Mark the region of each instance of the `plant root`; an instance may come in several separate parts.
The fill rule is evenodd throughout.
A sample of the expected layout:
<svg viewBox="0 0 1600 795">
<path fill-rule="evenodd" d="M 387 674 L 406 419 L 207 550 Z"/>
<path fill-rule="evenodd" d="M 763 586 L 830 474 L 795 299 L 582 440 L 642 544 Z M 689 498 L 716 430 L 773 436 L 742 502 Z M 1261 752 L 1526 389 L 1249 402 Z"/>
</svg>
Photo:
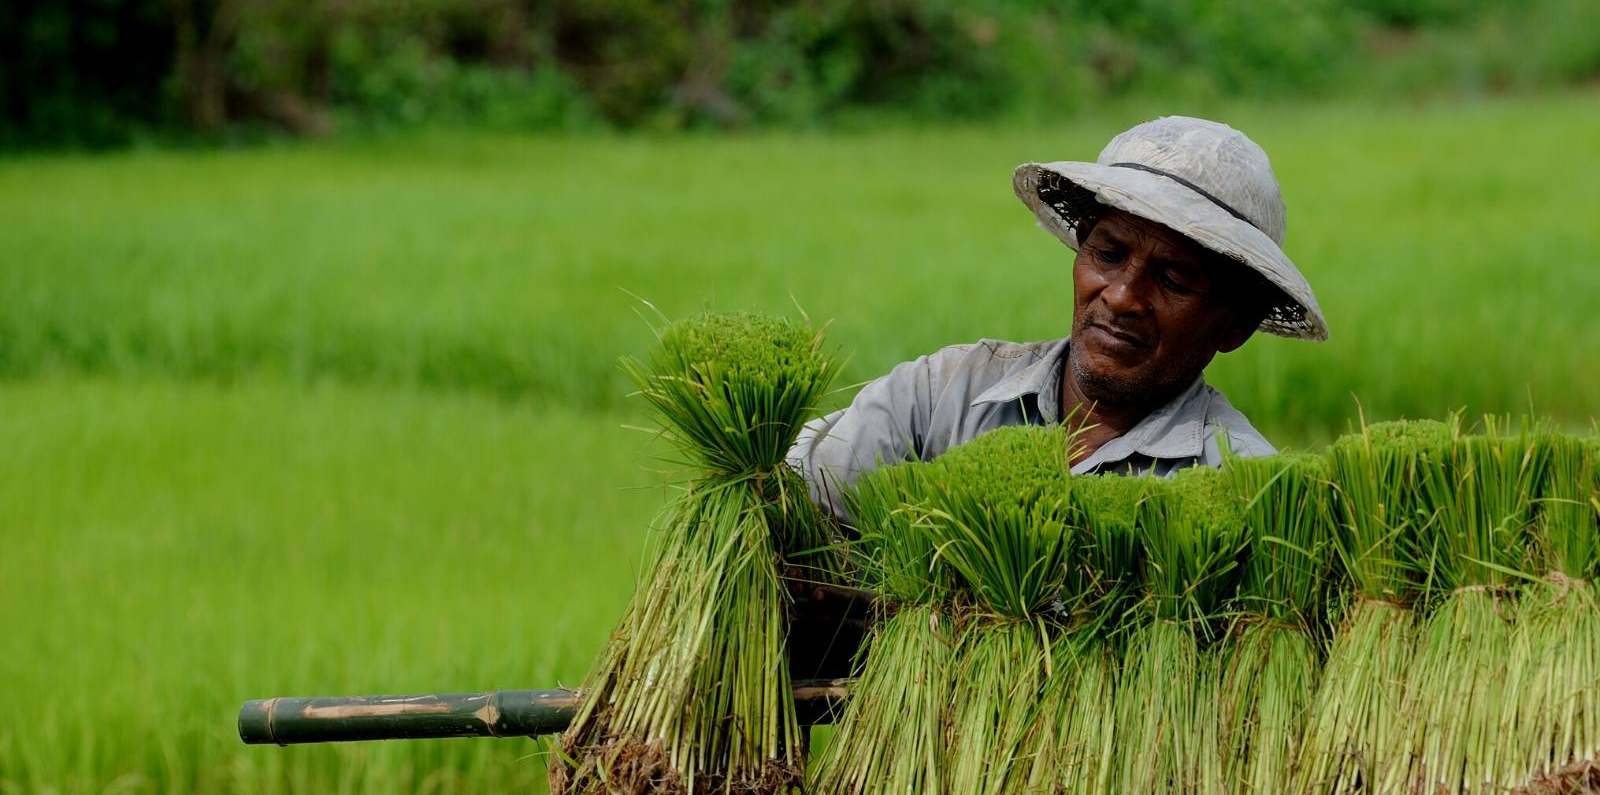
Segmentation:
<svg viewBox="0 0 1600 795">
<path fill-rule="evenodd" d="M 1508 795 L 1600 795 L 1600 760 L 1592 758 L 1575 761 L 1539 774 L 1520 786 L 1510 790 Z"/>
<path fill-rule="evenodd" d="M 549 771 L 549 788 L 551 795 L 690 795 L 697 792 L 706 795 L 770 795 L 802 791 L 804 765 L 769 759 L 756 773 L 731 779 L 721 773 L 696 773 L 692 787 L 686 785 L 683 774 L 672 767 L 669 756 L 660 744 L 631 738 L 609 737 L 595 746 L 581 746 L 564 741 L 562 751 L 565 758 L 552 764 Z M 565 759 L 579 760 L 579 768 L 572 768 Z"/>
</svg>

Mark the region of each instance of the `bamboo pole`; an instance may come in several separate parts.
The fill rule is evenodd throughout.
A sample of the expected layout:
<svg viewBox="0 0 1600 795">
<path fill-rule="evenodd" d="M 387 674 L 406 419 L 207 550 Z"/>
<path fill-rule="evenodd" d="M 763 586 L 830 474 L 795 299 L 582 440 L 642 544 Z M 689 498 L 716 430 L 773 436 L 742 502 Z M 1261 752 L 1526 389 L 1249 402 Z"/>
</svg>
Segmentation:
<svg viewBox="0 0 1600 795">
<path fill-rule="evenodd" d="M 247 701 L 240 709 L 238 723 L 239 737 L 247 744 L 295 744 L 395 739 L 428 739 L 462 737 L 519 737 L 558 733 L 565 729 L 579 703 L 579 692 L 565 689 L 509 690 L 466 693 L 324 697 L 283 697 Z M 797 682 L 793 691 L 802 725 L 831 724 L 835 711 L 846 694 L 847 680 L 813 680 Z"/>
</svg>

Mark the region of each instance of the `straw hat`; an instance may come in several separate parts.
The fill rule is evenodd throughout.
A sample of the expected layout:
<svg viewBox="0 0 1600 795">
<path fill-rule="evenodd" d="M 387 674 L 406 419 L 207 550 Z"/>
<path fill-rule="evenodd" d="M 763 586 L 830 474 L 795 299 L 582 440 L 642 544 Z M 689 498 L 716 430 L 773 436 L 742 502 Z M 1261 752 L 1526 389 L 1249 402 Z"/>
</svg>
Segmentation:
<svg viewBox="0 0 1600 795">
<path fill-rule="evenodd" d="M 1074 250 L 1078 248 L 1077 230 L 1083 221 L 1099 214 L 1098 202 L 1159 223 L 1258 272 L 1281 291 L 1282 299 L 1271 308 L 1259 330 L 1286 337 L 1320 341 L 1328 338 L 1327 326 L 1310 285 L 1281 249 L 1286 223 L 1283 199 L 1266 153 L 1241 132 L 1221 123 L 1173 115 L 1138 125 L 1113 138 L 1094 163 L 1070 161 L 1021 164 L 1013 174 L 1013 187 L 1018 197 L 1035 213 L 1039 223 Z"/>
</svg>

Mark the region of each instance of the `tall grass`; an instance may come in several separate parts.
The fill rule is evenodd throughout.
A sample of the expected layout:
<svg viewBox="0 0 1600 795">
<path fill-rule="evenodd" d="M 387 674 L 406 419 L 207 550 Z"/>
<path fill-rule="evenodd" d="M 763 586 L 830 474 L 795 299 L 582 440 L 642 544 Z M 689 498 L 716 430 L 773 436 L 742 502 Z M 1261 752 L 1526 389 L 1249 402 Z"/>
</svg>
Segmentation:
<svg viewBox="0 0 1600 795">
<path fill-rule="evenodd" d="M 852 495 L 872 578 L 899 607 L 880 624 L 861 664 L 860 677 L 836 734 L 821 759 L 815 789 L 824 793 L 911 791 L 970 793 L 1096 791 L 1109 782 L 1111 667 L 1103 643 L 1119 624 L 1136 568 L 1133 512 L 1145 479 L 1069 477 L 1076 436 L 1064 427 L 1019 426 L 988 433 L 928 463 L 909 463 L 879 469 L 860 480 Z M 1110 518 L 1091 520 L 1091 510 L 1110 506 Z"/>
<path fill-rule="evenodd" d="M 224 381 L 259 374 L 476 391 L 584 406 L 619 406 L 628 387 L 612 366 L 619 353 L 642 354 L 650 339 L 635 296 L 676 318 L 703 306 L 793 312 L 833 322 L 832 340 L 854 354 L 840 383 L 852 383 L 946 344 L 982 337 L 1044 339 L 1065 333 L 1067 250 L 1039 231 L 1009 191 L 1009 171 L 1023 160 L 1091 158 L 1113 133 L 1160 112 L 1214 115 L 1247 131 L 1271 152 L 1290 207 L 1289 253 L 1315 284 L 1334 334 L 1323 346 L 1260 337 L 1212 366 L 1212 379 L 1274 439 L 1297 447 L 1327 440 L 1344 428 L 1357 397 L 1373 418 L 1534 410 L 1580 424 L 1600 399 L 1586 352 L 1600 347 L 1600 331 L 1573 297 L 1597 292 L 1600 278 L 1587 264 L 1599 247 L 1600 153 L 1571 142 L 1600 139 L 1600 107 L 1586 94 L 1416 107 L 1210 105 L 1179 101 L 1158 107 L 1110 108 L 1057 128 L 899 130 L 827 137 L 777 133 L 740 137 L 544 139 L 453 135 L 217 153 L 138 152 L 120 156 L 11 159 L 0 166 L 0 376 L 59 372 L 161 375 Z M 1528 166 L 1518 153 L 1561 151 L 1563 181 Z"/>
<path fill-rule="evenodd" d="M 947 792 L 1007 794 L 1027 787 L 1052 791 L 1061 772 L 1054 764 L 1058 710 L 1043 697 L 1052 679 L 1074 675 L 1080 665 L 1071 645 L 1052 643 L 1054 635 L 1099 624 L 1103 580 L 1080 560 L 1093 543 L 1078 503 L 1070 498 L 1070 466 L 1077 439 L 1062 426 L 1047 428 L 1024 426 L 996 430 L 949 452 L 930 465 L 927 501 L 907 508 L 920 515 L 913 529 L 929 536 L 940 564 L 949 567 L 956 581 L 958 611 L 950 674 L 957 695 L 948 710 L 944 760 L 948 770 Z"/>
<path fill-rule="evenodd" d="M 1208 375 L 1280 445 L 1311 446 L 1342 430 L 1357 398 L 1372 418 L 1533 410 L 1583 425 L 1600 398 L 1590 353 L 1600 341 L 1584 297 L 1600 290 L 1592 254 L 1600 248 L 1600 150 L 1600 111 L 1587 93 L 1416 107 L 1172 105 L 1101 111 L 1059 128 L 896 130 L 859 135 L 560 139 L 449 135 L 211 153 L 158 152 L 0 160 L 0 627 L 0 676 L 9 697 L 0 704 L 0 790 L 79 792 L 537 791 L 544 772 L 530 742 L 442 741 L 274 749 L 239 746 L 231 725 L 239 701 L 257 697 L 575 685 L 628 595 L 648 519 L 664 499 L 650 444 L 620 426 L 636 422 L 616 360 L 651 343 L 641 298 L 675 317 L 704 306 L 808 312 L 852 358 L 841 381 L 854 382 L 946 343 L 984 336 L 1043 339 L 1066 331 L 1065 251 L 1035 229 L 1004 181 L 1022 160 L 1092 156 L 1112 133 L 1162 111 L 1213 115 L 1243 128 L 1271 151 L 1292 212 L 1288 251 L 1316 286 L 1334 333 L 1321 347 L 1263 337 L 1214 363 Z M 1562 181 L 1528 165 L 1524 152 L 1561 152 Z"/>
<path fill-rule="evenodd" d="M 871 583 L 893 608 L 878 616 L 854 666 L 856 680 L 831 742 L 820 753 L 811 782 L 812 790 L 825 795 L 864 795 L 887 791 L 944 793 L 949 776 L 944 760 L 948 707 L 954 697 L 954 682 L 948 673 L 954 653 L 954 571 L 940 563 L 933 535 L 918 531 L 919 514 L 910 507 L 929 493 L 925 467 L 913 462 L 880 468 L 859 480 L 848 494 L 853 515 L 862 531 L 861 545 L 870 552 L 863 564 Z"/>
<path fill-rule="evenodd" d="M 481 398 L 252 384 L 231 387 L 50 380 L 0 386 L 0 619 L 6 631 L 0 655 L 0 793 L 541 791 L 544 768 L 533 741 L 432 741 L 281 748 L 243 746 L 234 730 L 237 708 L 246 699 L 274 696 L 461 691 L 576 685 L 630 592 L 644 526 L 663 498 L 655 478 L 639 466 L 658 453 L 644 435 L 622 428 L 625 417 L 503 405 Z"/>
<path fill-rule="evenodd" d="M 1078 669 L 1053 679 L 1042 700 L 1060 703 L 1057 782 L 1067 794 L 1108 795 L 1114 792 L 1121 766 L 1119 754 L 1125 746 L 1118 734 L 1124 725 L 1114 707 L 1127 638 L 1125 622 L 1142 597 L 1140 571 L 1143 549 L 1138 520 L 1141 503 L 1154 485 L 1152 479 L 1109 475 L 1074 478 L 1071 494 L 1085 516 L 1093 543 L 1087 554 L 1088 569 L 1102 580 L 1101 589 L 1108 597 L 1099 608 L 1099 631 L 1068 633 L 1058 640 L 1077 661 Z"/>
</svg>

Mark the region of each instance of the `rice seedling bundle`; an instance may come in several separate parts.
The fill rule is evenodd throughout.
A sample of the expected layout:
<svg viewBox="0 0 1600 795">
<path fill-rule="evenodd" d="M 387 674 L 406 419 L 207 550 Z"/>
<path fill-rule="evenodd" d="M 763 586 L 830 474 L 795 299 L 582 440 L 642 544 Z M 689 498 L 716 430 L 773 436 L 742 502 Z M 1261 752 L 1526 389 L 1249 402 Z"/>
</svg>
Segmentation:
<svg viewBox="0 0 1600 795">
<path fill-rule="evenodd" d="M 1511 783 L 1514 740 L 1507 683 L 1520 677 L 1522 661 L 1511 656 L 1512 584 L 1525 560 L 1534 496 L 1544 478 L 1546 445 L 1534 445 L 1530 433 L 1509 434 L 1490 418 L 1483 435 L 1459 436 L 1444 444 L 1421 447 L 1417 473 L 1431 520 L 1417 538 L 1417 558 L 1427 566 L 1425 598 L 1430 611 L 1420 627 L 1409 677 L 1405 712 L 1412 723 L 1410 783 L 1422 791 L 1450 793 L 1491 792 Z"/>
<path fill-rule="evenodd" d="M 1116 791 L 1150 793 L 1225 793 L 1215 673 L 1201 648 L 1216 639 L 1220 612 L 1233 593 L 1246 540 L 1239 504 L 1217 470 L 1194 467 L 1156 485 L 1139 506 L 1139 534 L 1143 548 L 1141 622 L 1127 640 L 1127 666 L 1117 694 L 1119 769 Z"/>
<path fill-rule="evenodd" d="M 1077 561 L 1079 527 L 1066 491 L 1072 438 L 1061 428 L 1016 427 L 992 431 L 930 463 L 894 466 L 862 479 L 854 498 L 863 540 L 886 593 L 922 604 L 901 607 L 874 637 L 845 716 L 819 767 L 818 792 L 880 792 L 889 791 L 1001 793 L 1036 775 L 1054 774 L 1034 767 L 1046 756 L 1037 746 L 1056 747 L 1054 734 L 1037 728 L 1045 683 L 1060 662 L 1051 657 L 1051 640 L 1060 625 L 1081 619 L 1089 587 L 1068 587 L 1069 577 L 1088 581 Z M 930 690 L 946 696 L 932 718 L 939 734 L 931 739 L 923 727 L 907 727 L 905 703 L 927 704 Z M 925 628 L 939 629 L 935 639 Z"/>
<path fill-rule="evenodd" d="M 905 792 L 945 793 L 945 714 L 955 693 L 950 671 L 952 623 L 947 606 L 931 603 L 907 603 L 874 626 L 864 659 L 833 737 L 820 756 L 809 790 L 818 794 Z"/>
<path fill-rule="evenodd" d="M 1076 505 L 1069 496 L 1072 435 L 1062 426 L 1047 428 L 1024 426 L 997 430 L 947 453 L 929 468 L 930 489 L 918 524 L 954 575 L 957 624 L 951 671 L 960 695 L 952 702 L 947 731 L 948 792 L 981 795 L 1020 791 L 1029 782 L 1047 792 L 1056 789 L 1055 740 L 1053 721 L 1057 711 L 1043 695 L 1052 678 L 1071 676 L 1078 664 L 1069 646 L 1053 646 L 1053 637 L 1094 622 L 1095 580 L 1082 559 L 1087 536 Z"/>
<path fill-rule="evenodd" d="M 789 597 L 779 578 L 779 557 L 787 552 L 803 555 L 817 569 L 827 572 L 825 523 L 796 475 L 783 464 L 789 444 L 831 383 L 835 365 L 822 353 L 820 334 L 782 319 L 752 314 L 709 314 L 667 326 L 649 362 L 624 365 L 692 474 L 665 511 L 640 588 L 583 688 L 584 698 L 550 770 L 553 793 L 772 793 L 798 790 L 803 772 L 803 738 L 796 718 L 785 654 Z"/>
<path fill-rule="evenodd" d="M 1114 671 L 1109 640 L 1135 567 L 1134 510 L 1145 480 L 1115 476 L 1066 479 L 1065 438 L 1058 429 L 997 430 L 930 464 L 906 464 L 879 470 L 858 483 L 853 504 L 881 591 L 901 605 L 878 625 L 834 739 L 823 753 L 813 790 L 821 793 L 1110 792 Z"/>
<path fill-rule="evenodd" d="M 932 538 L 914 527 L 920 516 L 911 506 L 922 504 L 924 463 L 908 463 L 880 468 L 857 481 L 848 496 L 861 536 L 858 544 L 864 553 L 865 576 L 879 591 L 880 614 L 858 658 L 856 679 L 832 739 L 817 761 L 811 792 L 862 795 L 891 792 L 943 793 L 946 770 L 944 762 L 946 712 L 955 692 L 950 670 L 953 636 L 952 606 L 953 574 L 937 562 Z"/>
<path fill-rule="evenodd" d="M 1337 528 L 1335 548 L 1352 590 L 1342 607 L 1342 621 L 1332 642 L 1302 742 L 1293 791 L 1300 793 L 1400 792 L 1406 771 L 1407 726 L 1401 712 L 1416 623 L 1412 605 L 1422 587 L 1416 540 L 1431 518 L 1423 500 L 1418 471 L 1422 450 L 1446 448 L 1456 436 L 1454 425 L 1431 421 L 1398 421 L 1365 426 L 1360 432 L 1339 437 L 1327 450 L 1336 491 Z"/>
<path fill-rule="evenodd" d="M 1048 717 L 1039 724 L 1054 737 L 1054 761 L 1045 758 L 1035 767 L 1055 770 L 1056 791 L 1070 795 L 1111 795 L 1118 771 L 1116 752 L 1120 749 L 1115 696 L 1121 667 L 1124 620 L 1140 593 L 1139 573 L 1142 550 L 1137 528 L 1140 502 L 1157 481 L 1148 478 L 1107 475 L 1074 477 L 1070 492 L 1086 524 L 1088 537 L 1084 557 L 1099 597 L 1086 608 L 1097 619 L 1056 638 L 1056 659 L 1077 659 L 1076 670 L 1068 669 L 1051 678 L 1041 699 Z M 1044 779 L 1028 782 L 1022 792 L 1045 792 Z"/>
<path fill-rule="evenodd" d="M 1536 511 L 1531 565 L 1541 578 L 1525 587 L 1520 597 L 1512 658 L 1522 663 L 1522 677 L 1513 683 L 1518 768 L 1513 780 L 1530 780 L 1542 784 L 1548 792 L 1573 791 L 1562 784 L 1587 771 L 1600 755 L 1600 607 L 1593 582 L 1600 570 L 1600 440 L 1550 434 L 1536 441 L 1548 448 L 1548 464 Z"/>
<path fill-rule="evenodd" d="M 1250 546 L 1232 608 L 1233 624 L 1219 651 L 1221 712 L 1225 778 L 1232 793 L 1274 793 L 1285 791 L 1298 758 L 1302 733 L 1322 668 L 1316 632 L 1324 623 L 1324 603 L 1332 575 L 1333 521 L 1326 458 L 1303 454 L 1228 460 L 1222 470 L 1243 508 Z"/>
</svg>

